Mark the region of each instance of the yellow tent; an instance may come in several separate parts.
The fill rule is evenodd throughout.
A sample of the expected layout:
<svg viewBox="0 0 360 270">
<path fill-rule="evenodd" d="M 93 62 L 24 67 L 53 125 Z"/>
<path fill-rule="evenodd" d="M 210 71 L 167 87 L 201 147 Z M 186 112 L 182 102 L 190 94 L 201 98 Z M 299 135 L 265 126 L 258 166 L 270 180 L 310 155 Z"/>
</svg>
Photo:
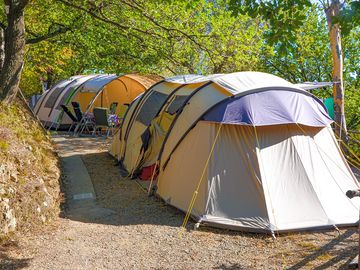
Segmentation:
<svg viewBox="0 0 360 270">
<path fill-rule="evenodd" d="M 91 111 L 94 107 L 109 107 L 114 102 L 118 103 L 116 114 L 120 115 L 125 112 L 124 107 L 132 102 L 136 97 L 142 93 L 160 78 L 155 76 L 149 77 L 136 74 L 112 75 L 103 74 L 99 75 L 86 75 L 75 76 L 60 82 L 43 94 L 35 106 L 34 111 L 42 122 L 47 127 L 53 127 L 58 128 L 72 125 L 72 120 L 61 110 L 61 105 L 69 106 L 73 102 L 78 102 L 82 111 L 85 112 Z"/>
</svg>

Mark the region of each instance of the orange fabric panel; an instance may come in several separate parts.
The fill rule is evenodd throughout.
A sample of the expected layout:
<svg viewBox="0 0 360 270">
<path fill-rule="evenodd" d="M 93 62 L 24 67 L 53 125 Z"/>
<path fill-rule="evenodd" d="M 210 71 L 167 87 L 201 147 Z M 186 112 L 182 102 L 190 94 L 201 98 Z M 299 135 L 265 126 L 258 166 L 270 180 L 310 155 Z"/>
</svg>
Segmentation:
<svg viewBox="0 0 360 270">
<path fill-rule="evenodd" d="M 140 94 L 145 91 L 145 87 L 138 82 L 132 79 L 123 76 L 113 81 L 104 87 L 104 89 L 102 92 L 97 98 L 94 103 L 93 107 L 103 107 L 110 108 L 110 106 L 113 102 L 117 102 L 118 106 L 116 111 L 116 115 L 121 113 L 121 105 L 125 104 L 129 104 Z"/>
<path fill-rule="evenodd" d="M 95 95 L 95 93 L 86 92 L 82 93 L 83 92 L 78 92 L 74 99 L 72 101 L 78 102 L 82 111 L 85 111 L 88 105 L 94 97 Z"/>
</svg>

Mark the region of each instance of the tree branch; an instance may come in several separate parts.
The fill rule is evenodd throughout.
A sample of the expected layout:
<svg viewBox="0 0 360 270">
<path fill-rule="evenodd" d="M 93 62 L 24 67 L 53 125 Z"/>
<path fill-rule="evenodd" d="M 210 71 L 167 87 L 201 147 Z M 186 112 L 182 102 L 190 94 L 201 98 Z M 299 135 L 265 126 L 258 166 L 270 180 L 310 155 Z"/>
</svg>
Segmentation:
<svg viewBox="0 0 360 270">
<path fill-rule="evenodd" d="M 135 27 L 131 27 L 114 21 L 102 16 L 100 16 L 92 10 L 77 5 L 66 0 L 57 0 L 59 1 L 66 5 L 79 10 L 87 13 L 93 17 L 94 18 L 106 23 L 108 23 L 121 29 L 129 31 L 130 30 L 134 30 L 138 32 L 146 35 L 155 36 L 160 36 L 158 35 Z M 143 37 L 136 35 L 132 33 L 133 36 L 142 41 L 144 41 Z"/>
<path fill-rule="evenodd" d="M 173 32 L 177 32 L 191 41 L 201 49 L 205 51 L 209 54 L 211 54 L 211 52 L 205 47 L 196 40 L 194 35 L 190 35 L 183 31 L 179 29 L 175 28 L 169 28 L 164 26 L 159 23 L 153 18 L 147 14 L 144 10 L 139 7 L 141 6 L 134 1 L 134 0 L 130 3 L 125 0 L 119 0 L 123 3 L 133 9 L 138 11 L 143 16 L 155 25 L 165 31 L 169 33 L 173 38 L 177 36 L 175 36 L 171 33 Z M 132 4 L 135 3 L 136 5 Z"/>
<path fill-rule="evenodd" d="M 34 36 L 35 36 L 34 38 L 26 39 L 26 44 L 31 44 L 38 43 L 45 40 L 52 38 L 56 36 L 67 32 L 71 30 L 71 28 L 66 26 L 60 25 L 59 24 L 59 28 L 56 30 L 43 35 L 39 36 L 36 34 L 29 31 L 28 32 Z"/>
</svg>

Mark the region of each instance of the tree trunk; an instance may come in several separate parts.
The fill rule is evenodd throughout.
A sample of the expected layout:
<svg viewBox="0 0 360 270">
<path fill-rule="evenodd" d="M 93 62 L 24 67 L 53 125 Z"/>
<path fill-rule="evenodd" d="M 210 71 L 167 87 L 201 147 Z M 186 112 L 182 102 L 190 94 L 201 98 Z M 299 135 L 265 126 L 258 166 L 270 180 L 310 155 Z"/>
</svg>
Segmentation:
<svg viewBox="0 0 360 270">
<path fill-rule="evenodd" d="M 5 55 L 4 48 L 5 40 L 4 33 L 4 29 L 2 28 L 0 28 L 0 73 L 1 73 L 4 61 Z"/>
<path fill-rule="evenodd" d="M 51 88 L 53 84 L 53 70 L 49 68 L 46 73 L 47 73 L 46 88 L 45 90 L 47 90 Z"/>
<path fill-rule="evenodd" d="M 333 87 L 334 107 L 335 123 L 335 133 L 347 144 L 348 138 L 346 126 L 344 106 L 344 97 L 345 93 L 343 79 L 343 58 L 341 42 L 341 32 L 339 24 L 333 24 L 333 18 L 339 14 L 341 4 L 339 0 L 333 0 L 330 5 L 326 11 L 326 16 L 328 25 L 330 42 L 331 51 L 333 62 L 333 80 L 335 83 Z"/>
<path fill-rule="evenodd" d="M 16 96 L 18 89 L 24 60 L 25 40 L 24 8 L 29 0 L 4 0 L 5 4 L 7 19 L 7 27 L 5 31 L 5 57 L 3 67 L 0 74 L 0 98 L 6 102 L 4 103 L 10 103 Z"/>
</svg>

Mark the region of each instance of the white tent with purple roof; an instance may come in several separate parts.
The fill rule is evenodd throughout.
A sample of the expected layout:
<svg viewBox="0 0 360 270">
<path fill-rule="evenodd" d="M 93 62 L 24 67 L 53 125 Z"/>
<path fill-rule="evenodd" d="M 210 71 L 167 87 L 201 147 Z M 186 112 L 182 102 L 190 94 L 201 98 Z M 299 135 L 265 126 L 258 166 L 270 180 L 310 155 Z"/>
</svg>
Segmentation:
<svg viewBox="0 0 360 270">
<path fill-rule="evenodd" d="M 130 107 L 119 137 L 121 151 L 118 156 L 123 173 L 133 176 L 151 168 L 157 195 L 168 203 L 189 214 L 197 221 L 219 227 L 262 232 L 301 230 L 344 225 L 353 225 L 358 221 L 359 199 L 350 200 L 344 195 L 348 189 L 357 189 L 359 185 L 341 151 L 330 125 L 332 121 L 321 101 L 305 90 L 276 76 L 258 72 L 240 72 L 231 74 L 167 79 L 150 89 Z"/>
</svg>

